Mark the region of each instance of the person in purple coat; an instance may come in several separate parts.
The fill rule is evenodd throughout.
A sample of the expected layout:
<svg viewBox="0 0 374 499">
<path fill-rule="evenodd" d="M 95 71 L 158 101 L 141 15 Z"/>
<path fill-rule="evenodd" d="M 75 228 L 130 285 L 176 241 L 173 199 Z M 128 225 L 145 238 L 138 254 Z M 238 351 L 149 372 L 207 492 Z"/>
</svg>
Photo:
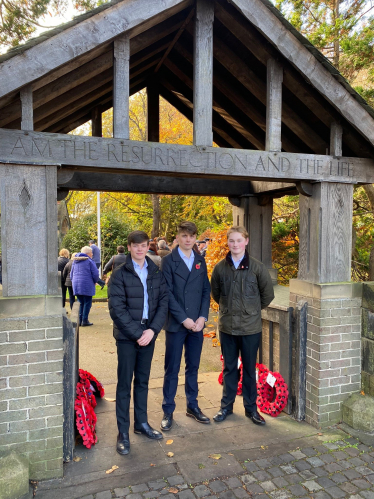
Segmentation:
<svg viewBox="0 0 374 499">
<path fill-rule="evenodd" d="M 88 321 L 88 317 L 92 304 L 92 298 L 95 294 L 95 285 L 99 279 L 99 272 L 96 265 L 92 259 L 92 250 L 88 245 L 82 248 L 80 253 L 77 253 L 73 260 L 72 268 L 70 274 L 71 282 L 72 280 L 73 291 L 77 298 L 80 304 L 79 313 L 79 324 L 82 326 L 90 326 L 94 324 Z"/>
</svg>

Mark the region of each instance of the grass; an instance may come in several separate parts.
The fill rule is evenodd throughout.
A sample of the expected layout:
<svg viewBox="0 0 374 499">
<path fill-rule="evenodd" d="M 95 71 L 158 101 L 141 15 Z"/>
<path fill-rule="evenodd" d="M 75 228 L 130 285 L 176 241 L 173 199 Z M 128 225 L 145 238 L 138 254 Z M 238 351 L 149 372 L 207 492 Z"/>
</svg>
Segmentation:
<svg viewBox="0 0 374 499">
<path fill-rule="evenodd" d="M 98 286 L 96 286 L 96 293 L 93 298 L 95 299 L 99 298 L 100 299 L 107 299 L 107 286 L 106 286 L 102 289 Z"/>
</svg>

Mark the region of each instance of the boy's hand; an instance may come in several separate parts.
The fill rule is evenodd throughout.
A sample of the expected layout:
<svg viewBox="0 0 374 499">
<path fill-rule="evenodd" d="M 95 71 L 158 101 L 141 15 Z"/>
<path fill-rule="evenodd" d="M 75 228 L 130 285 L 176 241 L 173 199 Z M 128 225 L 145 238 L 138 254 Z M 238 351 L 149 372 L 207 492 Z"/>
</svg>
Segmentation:
<svg viewBox="0 0 374 499">
<path fill-rule="evenodd" d="M 184 327 L 189 330 L 193 330 L 194 326 L 195 328 L 195 323 L 192 319 L 188 318 L 183 322 Z"/>
<path fill-rule="evenodd" d="M 204 327 L 205 323 L 205 318 L 203 317 L 199 317 L 196 322 L 195 325 L 192 329 L 192 331 L 197 332 L 201 331 Z"/>
<path fill-rule="evenodd" d="M 153 330 L 149 329 L 145 330 L 144 330 L 142 335 L 137 341 L 137 343 L 141 346 L 145 346 L 149 344 L 153 338 L 154 337 L 154 333 Z"/>
</svg>

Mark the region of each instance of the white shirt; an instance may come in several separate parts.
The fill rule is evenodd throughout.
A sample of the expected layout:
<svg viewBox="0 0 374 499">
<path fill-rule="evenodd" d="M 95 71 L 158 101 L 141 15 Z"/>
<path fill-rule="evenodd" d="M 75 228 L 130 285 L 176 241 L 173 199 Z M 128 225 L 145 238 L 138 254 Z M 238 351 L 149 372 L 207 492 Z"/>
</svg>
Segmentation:
<svg viewBox="0 0 374 499">
<path fill-rule="evenodd" d="M 144 291 L 144 303 L 142 319 L 148 319 L 148 313 L 149 309 L 148 300 L 147 283 L 148 269 L 147 270 L 148 264 L 146 260 L 145 260 L 142 268 L 133 260 L 132 260 L 134 267 L 134 269 L 137 273 L 143 285 Z"/>
<path fill-rule="evenodd" d="M 191 272 L 194 261 L 194 252 L 192 249 L 190 257 L 187 257 L 181 250 L 179 246 L 178 247 L 178 252 L 180 256 L 186 265 L 190 272 Z"/>
<path fill-rule="evenodd" d="M 243 259 L 245 255 L 245 253 L 239 260 L 235 261 L 232 256 L 231 254 L 231 256 L 233 263 L 235 267 L 235 269 L 239 269 L 238 268 Z"/>
</svg>

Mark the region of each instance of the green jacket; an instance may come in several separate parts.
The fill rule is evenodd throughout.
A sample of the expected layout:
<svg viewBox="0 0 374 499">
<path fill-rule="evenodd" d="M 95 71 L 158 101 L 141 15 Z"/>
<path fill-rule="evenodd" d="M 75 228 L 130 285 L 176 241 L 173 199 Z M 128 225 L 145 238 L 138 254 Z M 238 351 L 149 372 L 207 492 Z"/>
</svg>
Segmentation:
<svg viewBox="0 0 374 499">
<path fill-rule="evenodd" d="M 262 331 L 261 309 L 267 307 L 274 298 L 273 284 L 269 273 L 264 264 L 249 256 L 247 251 L 237 270 L 235 268 L 230 253 L 214 267 L 211 279 L 211 291 L 213 299 L 219 304 L 219 330 L 230 335 L 248 335 L 258 333 Z"/>
</svg>

